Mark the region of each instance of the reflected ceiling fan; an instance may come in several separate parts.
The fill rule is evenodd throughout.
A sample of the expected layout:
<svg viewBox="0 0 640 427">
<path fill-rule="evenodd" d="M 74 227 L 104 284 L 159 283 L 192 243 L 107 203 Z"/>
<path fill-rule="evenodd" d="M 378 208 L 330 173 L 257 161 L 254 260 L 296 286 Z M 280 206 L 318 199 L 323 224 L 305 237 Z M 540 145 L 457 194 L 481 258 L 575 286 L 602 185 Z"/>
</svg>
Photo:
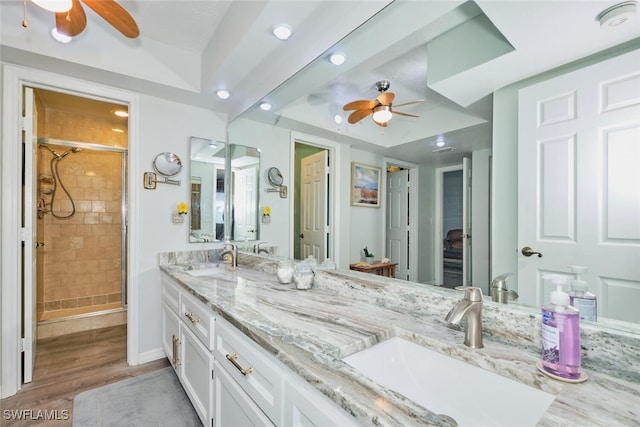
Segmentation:
<svg viewBox="0 0 640 427">
<path fill-rule="evenodd" d="M 344 111 L 356 110 L 348 116 L 348 122 L 354 124 L 371 114 L 373 120 L 378 126 L 387 127 L 389 122 L 394 114 L 411 117 L 420 117 L 416 115 L 394 110 L 393 107 L 403 106 L 421 102 L 424 102 L 424 99 L 406 102 L 391 106 L 395 96 L 393 92 L 387 92 L 390 86 L 390 82 L 386 80 L 376 81 L 376 88 L 380 93 L 375 100 L 358 100 L 347 103 L 343 107 Z"/>
<path fill-rule="evenodd" d="M 139 36 L 139 29 L 133 17 L 118 3 L 114 0 L 82 0 L 82 2 L 111 25 L 125 36 L 129 38 L 135 38 Z M 44 8 L 55 12 L 55 17 L 56 29 L 58 33 L 71 37 L 77 36 L 85 29 L 87 22 L 84 10 L 79 0 L 70 0 L 71 5 L 70 9 L 61 12 L 53 10 L 46 6 L 47 0 L 31 0 L 36 4 Z M 22 26 L 26 26 L 26 19 Z"/>
</svg>

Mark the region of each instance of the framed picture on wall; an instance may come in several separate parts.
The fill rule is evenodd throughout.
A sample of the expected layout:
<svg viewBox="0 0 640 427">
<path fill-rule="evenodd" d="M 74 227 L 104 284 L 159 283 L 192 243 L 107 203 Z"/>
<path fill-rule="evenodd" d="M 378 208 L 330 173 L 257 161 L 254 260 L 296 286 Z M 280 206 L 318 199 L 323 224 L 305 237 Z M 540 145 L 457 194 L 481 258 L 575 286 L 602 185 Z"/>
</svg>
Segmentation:
<svg viewBox="0 0 640 427">
<path fill-rule="evenodd" d="M 381 168 L 358 163 L 352 161 L 351 182 L 351 206 L 376 207 L 380 207 L 381 193 L 380 195 L 381 181 Z"/>
</svg>

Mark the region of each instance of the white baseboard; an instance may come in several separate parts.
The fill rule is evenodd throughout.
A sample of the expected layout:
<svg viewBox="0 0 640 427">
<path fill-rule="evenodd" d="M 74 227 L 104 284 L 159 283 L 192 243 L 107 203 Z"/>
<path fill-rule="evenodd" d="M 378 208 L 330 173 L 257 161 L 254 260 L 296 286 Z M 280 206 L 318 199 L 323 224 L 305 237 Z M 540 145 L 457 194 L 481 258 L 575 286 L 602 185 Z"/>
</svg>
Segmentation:
<svg viewBox="0 0 640 427">
<path fill-rule="evenodd" d="M 154 349 L 143 353 L 139 353 L 138 358 L 138 364 L 144 364 L 153 361 L 161 359 L 167 357 L 162 348 Z"/>
</svg>

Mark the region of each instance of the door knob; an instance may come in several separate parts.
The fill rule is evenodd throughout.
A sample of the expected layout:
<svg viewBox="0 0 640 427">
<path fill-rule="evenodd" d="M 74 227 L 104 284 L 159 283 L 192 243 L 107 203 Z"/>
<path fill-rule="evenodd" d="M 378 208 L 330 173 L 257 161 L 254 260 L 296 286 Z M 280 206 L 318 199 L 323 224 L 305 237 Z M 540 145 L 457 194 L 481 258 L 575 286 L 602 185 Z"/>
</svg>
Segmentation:
<svg viewBox="0 0 640 427">
<path fill-rule="evenodd" d="M 41 247 L 45 245 L 45 243 L 43 242 L 36 241 L 35 246 L 37 248 Z"/>
<path fill-rule="evenodd" d="M 529 257 L 537 253 L 538 257 L 542 257 L 542 254 L 539 252 L 535 251 L 530 247 L 526 246 L 522 248 L 521 252 L 524 256 Z"/>
<path fill-rule="evenodd" d="M 299 236 L 300 238 L 304 238 L 304 234 L 302 232 Z"/>
</svg>

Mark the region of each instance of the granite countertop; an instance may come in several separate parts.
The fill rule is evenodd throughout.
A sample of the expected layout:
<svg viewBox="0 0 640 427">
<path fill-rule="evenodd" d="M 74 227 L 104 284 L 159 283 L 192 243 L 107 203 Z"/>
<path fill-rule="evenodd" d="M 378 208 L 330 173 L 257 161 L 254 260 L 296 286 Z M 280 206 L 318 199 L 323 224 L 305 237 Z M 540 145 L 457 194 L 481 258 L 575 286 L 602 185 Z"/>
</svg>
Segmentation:
<svg viewBox="0 0 640 427">
<path fill-rule="evenodd" d="M 184 270 L 211 267 L 202 257 L 161 256 L 160 268 L 225 319 L 356 418 L 361 424 L 370 426 L 451 425 L 448 421 L 395 392 L 375 383 L 340 359 L 393 336 L 399 336 L 468 363 L 555 395 L 555 399 L 538 424 L 542 426 L 594 425 L 619 426 L 637 425 L 640 421 L 640 339 L 636 334 L 603 332 L 594 327 L 581 325 L 583 368 L 590 379 L 580 384 L 563 383 L 541 374 L 534 365 L 540 358 L 539 319 L 529 311 L 510 308 L 486 300 L 483 309 L 484 349 L 471 349 L 463 345 L 464 332 L 461 327 L 446 324 L 443 319 L 449 310 L 462 296 L 460 292 L 362 273 L 318 269 L 312 290 L 297 290 L 293 284 L 279 284 L 275 276 L 276 261 L 262 256 L 240 254 L 238 270 L 195 277 Z"/>
</svg>

